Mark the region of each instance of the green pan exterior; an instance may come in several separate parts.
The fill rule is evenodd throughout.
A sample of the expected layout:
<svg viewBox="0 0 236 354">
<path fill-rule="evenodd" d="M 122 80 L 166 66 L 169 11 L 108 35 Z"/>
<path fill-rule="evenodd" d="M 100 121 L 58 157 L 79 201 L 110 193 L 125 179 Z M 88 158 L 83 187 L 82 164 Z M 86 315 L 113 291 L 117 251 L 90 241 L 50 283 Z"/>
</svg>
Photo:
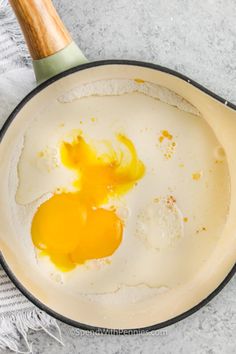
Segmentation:
<svg viewBox="0 0 236 354">
<path fill-rule="evenodd" d="M 37 82 L 40 83 L 66 70 L 84 63 L 89 62 L 75 43 L 76 42 L 72 42 L 66 47 L 62 50 L 52 55 L 42 59 L 33 61 L 33 66 Z"/>
</svg>

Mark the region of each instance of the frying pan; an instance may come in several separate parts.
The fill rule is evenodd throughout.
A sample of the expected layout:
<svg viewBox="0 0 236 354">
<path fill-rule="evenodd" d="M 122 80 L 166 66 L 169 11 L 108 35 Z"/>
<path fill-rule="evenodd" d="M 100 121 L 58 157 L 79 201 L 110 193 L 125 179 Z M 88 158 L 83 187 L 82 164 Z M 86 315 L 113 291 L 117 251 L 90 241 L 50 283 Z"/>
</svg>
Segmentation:
<svg viewBox="0 0 236 354">
<path fill-rule="evenodd" d="M 183 75 L 164 67 L 149 63 L 126 60 L 108 60 L 89 63 L 71 38 L 58 16 L 50 0 L 10 0 L 25 36 L 33 61 L 36 78 L 40 84 L 29 94 L 22 101 L 10 115 L 1 131 L 0 158 L 0 199 L 0 245 L 2 266 L 19 290 L 37 306 L 53 316 L 67 323 L 87 330 L 104 331 L 104 333 L 134 333 L 137 329 L 146 331 L 161 328 L 176 322 L 195 312 L 213 298 L 226 284 L 236 271 L 236 161 L 235 157 L 236 145 L 235 141 L 236 131 L 236 107 Z M 214 249 L 207 255 L 198 270 L 192 274 L 192 279 L 158 294 L 136 301 L 126 303 L 106 302 L 92 302 L 72 289 L 52 281 L 41 271 L 22 240 L 22 236 L 14 225 L 11 207 L 9 201 L 9 178 L 10 164 L 16 152 L 16 143 L 32 117 L 47 107 L 60 96 L 68 92 L 78 85 L 114 79 L 131 80 L 136 78 L 174 93 L 191 104 L 200 115 L 205 127 L 210 127 L 216 139 L 224 149 L 229 178 L 230 189 L 228 201 L 227 217 L 220 236 L 215 243 Z M 212 191 L 212 200 L 206 212 L 213 226 L 219 219 L 214 203 L 219 206 L 225 192 L 223 184 L 216 184 Z M 196 139 L 192 129 L 188 141 L 188 147 L 195 146 L 199 149 L 199 162 L 207 153 L 200 134 Z M 184 270 L 191 268 L 191 260 L 195 253 L 200 257 L 204 249 L 192 249 L 192 254 L 183 254 Z M 189 205 L 195 205 L 197 201 L 196 193 Z M 175 280 L 175 269 L 170 264 L 170 269 Z M 186 193 L 182 184 L 181 193 Z M 190 151 L 189 160 L 194 159 Z M 146 265 L 139 265 L 141 271 Z M 45 124 L 51 117 L 46 117 Z M 186 194 L 184 200 L 189 199 Z"/>
</svg>

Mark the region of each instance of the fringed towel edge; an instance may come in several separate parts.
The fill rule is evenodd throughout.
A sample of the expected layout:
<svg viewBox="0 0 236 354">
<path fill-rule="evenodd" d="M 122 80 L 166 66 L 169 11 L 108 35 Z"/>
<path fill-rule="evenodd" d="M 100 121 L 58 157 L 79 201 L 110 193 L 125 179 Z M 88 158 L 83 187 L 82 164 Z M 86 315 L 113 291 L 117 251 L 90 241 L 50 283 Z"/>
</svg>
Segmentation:
<svg viewBox="0 0 236 354">
<path fill-rule="evenodd" d="M 43 330 L 50 336 L 58 342 L 63 345 L 60 329 L 55 319 L 51 317 L 41 310 L 37 308 L 28 308 L 30 309 L 22 310 L 18 311 L 18 312 L 0 315 L 0 349 L 9 349 L 15 352 L 20 353 L 32 353 L 32 344 L 28 340 L 28 334 L 29 330 L 35 330 L 33 331 Z M 22 338 L 23 340 L 23 345 L 26 350 L 20 350 L 20 347 L 22 347 Z"/>
</svg>

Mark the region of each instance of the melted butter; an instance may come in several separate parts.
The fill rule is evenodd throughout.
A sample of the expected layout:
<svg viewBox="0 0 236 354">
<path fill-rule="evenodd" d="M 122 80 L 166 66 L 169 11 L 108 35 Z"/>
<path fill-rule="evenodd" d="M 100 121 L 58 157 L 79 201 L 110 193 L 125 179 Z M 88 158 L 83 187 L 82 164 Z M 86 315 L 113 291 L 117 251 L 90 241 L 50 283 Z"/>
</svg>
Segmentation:
<svg viewBox="0 0 236 354">
<path fill-rule="evenodd" d="M 133 143 L 123 135 L 118 135 L 119 150 L 115 150 L 110 142 L 105 142 L 107 149 L 107 153 L 99 154 L 94 147 L 90 146 L 81 135 L 77 135 L 71 143 L 63 142 L 61 146 L 61 161 L 66 167 L 75 171 L 78 176 L 74 182 L 77 192 L 73 193 L 62 192 L 54 195 L 40 206 L 33 219 L 31 232 L 34 245 L 50 258 L 56 266 L 65 271 L 74 268 L 77 264 L 81 264 L 90 259 L 97 259 L 111 256 L 119 246 L 122 240 L 123 228 L 123 222 L 117 215 L 115 209 L 107 210 L 100 207 L 111 198 L 117 198 L 131 189 L 138 180 L 143 177 L 145 170 L 143 163 L 139 160 Z"/>
<path fill-rule="evenodd" d="M 196 172 L 192 174 L 192 179 L 196 181 L 200 180 L 202 176 L 202 172 Z"/>
</svg>

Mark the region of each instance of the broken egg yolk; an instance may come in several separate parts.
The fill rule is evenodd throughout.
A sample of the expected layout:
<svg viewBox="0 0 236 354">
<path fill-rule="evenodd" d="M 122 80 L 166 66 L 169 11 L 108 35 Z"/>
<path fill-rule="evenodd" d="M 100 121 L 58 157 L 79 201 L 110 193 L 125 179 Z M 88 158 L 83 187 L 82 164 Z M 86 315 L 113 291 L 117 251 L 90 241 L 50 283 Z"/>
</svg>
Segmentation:
<svg viewBox="0 0 236 354">
<path fill-rule="evenodd" d="M 111 256 L 119 246 L 122 240 L 123 230 L 123 223 L 114 209 L 108 210 L 101 206 L 108 202 L 112 198 L 116 198 L 125 193 L 144 175 L 145 168 L 142 162 L 138 159 L 135 147 L 131 141 L 123 135 L 117 135 L 118 149 L 115 149 L 110 142 L 105 142 L 106 151 L 99 154 L 94 147 L 90 146 L 82 136 L 77 136 L 71 143 L 63 142 L 61 146 L 61 160 L 64 166 L 75 171 L 77 176 L 74 185 L 76 192 L 66 192 L 55 194 L 41 205 L 34 216 L 31 229 L 32 240 L 34 244 L 44 255 L 48 255 L 53 263 L 62 270 L 66 271 L 72 269 L 78 264 L 82 264 L 88 260 Z"/>
</svg>

